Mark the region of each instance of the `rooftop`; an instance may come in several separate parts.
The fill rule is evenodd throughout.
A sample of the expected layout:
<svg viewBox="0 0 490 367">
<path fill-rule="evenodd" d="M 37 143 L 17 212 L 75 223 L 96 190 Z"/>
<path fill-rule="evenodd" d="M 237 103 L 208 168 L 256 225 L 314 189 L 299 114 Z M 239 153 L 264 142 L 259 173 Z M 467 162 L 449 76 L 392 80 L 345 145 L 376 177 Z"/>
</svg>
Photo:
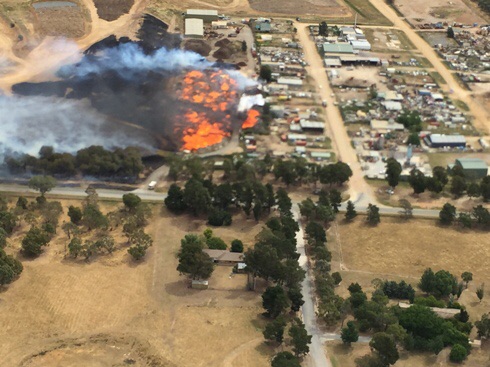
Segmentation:
<svg viewBox="0 0 490 367">
<path fill-rule="evenodd" d="M 463 169 L 483 169 L 487 170 L 488 166 L 486 162 L 481 159 L 477 158 L 458 158 L 460 159 L 456 159 L 456 163 L 459 163 Z"/>
<path fill-rule="evenodd" d="M 189 19 L 185 19 L 185 35 L 188 36 L 203 36 L 204 34 L 204 24 L 202 19 L 192 18 L 187 18 Z"/>
<path fill-rule="evenodd" d="M 324 43 L 323 46 L 323 51 L 326 53 L 354 53 L 354 50 L 352 45 L 348 43 L 333 43 L 335 44 L 328 43 Z"/>
<path fill-rule="evenodd" d="M 203 9 L 187 9 L 186 14 L 189 15 L 203 15 L 218 16 L 218 12 L 217 10 Z"/>
<path fill-rule="evenodd" d="M 466 143 L 466 140 L 464 136 L 460 135 L 453 135 L 435 134 L 431 134 L 429 137 L 431 142 L 434 143 L 440 143 L 438 144 L 447 143 Z"/>
</svg>

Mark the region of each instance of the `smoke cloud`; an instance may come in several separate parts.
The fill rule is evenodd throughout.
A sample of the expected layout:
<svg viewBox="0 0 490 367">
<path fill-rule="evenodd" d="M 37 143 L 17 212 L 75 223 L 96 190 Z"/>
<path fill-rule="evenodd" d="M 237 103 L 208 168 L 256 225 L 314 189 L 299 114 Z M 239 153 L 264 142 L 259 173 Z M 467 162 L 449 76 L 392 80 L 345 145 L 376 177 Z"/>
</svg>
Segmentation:
<svg viewBox="0 0 490 367">
<path fill-rule="evenodd" d="M 143 133 L 139 136 L 133 132 L 128 136 L 128 131 L 119 125 L 115 129 L 113 124 L 102 116 L 94 111 L 85 103 L 78 101 L 41 97 L 15 97 L 0 96 L 0 119 L 1 123 L 0 136 L 0 154 L 7 153 L 27 153 L 36 156 L 43 145 L 53 146 L 55 151 L 73 153 L 80 149 L 93 145 L 100 145 L 106 148 L 123 147 L 130 145 L 136 145 L 150 148 L 151 142 Z"/>
</svg>

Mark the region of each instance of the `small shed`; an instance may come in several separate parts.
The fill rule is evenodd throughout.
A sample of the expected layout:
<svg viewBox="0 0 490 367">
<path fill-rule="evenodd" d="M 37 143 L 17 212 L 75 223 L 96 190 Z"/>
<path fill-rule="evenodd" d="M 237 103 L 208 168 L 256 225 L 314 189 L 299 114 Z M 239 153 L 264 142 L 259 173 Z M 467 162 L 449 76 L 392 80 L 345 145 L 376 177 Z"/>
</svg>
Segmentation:
<svg viewBox="0 0 490 367">
<path fill-rule="evenodd" d="M 310 152 L 310 154 L 311 158 L 318 161 L 329 160 L 330 160 L 332 155 L 330 152 L 326 152 L 317 151 L 313 152 Z"/>
<path fill-rule="evenodd" d="M 461 148 L 466 148 L 466 140 L 464 136 L 460 135 L 431 134 L 431 135 L 425 137 L 424 141 L 430 146 L 434 148 L 452 147 Z"/>
<path fill-rule="evenodd" d="M 212 29 L 216 30 L 217 29 L 226 29 L 228 28 L 228 24 L 227 21 L 214 21 L 212 22 L 211 23 Z"/>
</svg>

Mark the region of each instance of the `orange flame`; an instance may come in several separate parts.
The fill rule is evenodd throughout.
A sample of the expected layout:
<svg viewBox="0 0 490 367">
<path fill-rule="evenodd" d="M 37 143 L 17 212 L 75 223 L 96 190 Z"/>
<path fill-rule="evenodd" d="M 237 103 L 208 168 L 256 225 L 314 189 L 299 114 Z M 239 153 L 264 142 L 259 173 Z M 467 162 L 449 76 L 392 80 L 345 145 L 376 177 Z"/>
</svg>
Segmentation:
<svg viewBox="0 0 490 367">
<path fill-rule="evenodd" d="M 254 127 L 257 123 L 260 115 L 259 111 L 252 109 L 248 111 L 248 115 L 246 120 L 244 121 L 242 125 L 242 129 L 245 129 Z"/>
<path fill-rule="evenodd" d="M 180 99 L 192 103 L 193 107 L 186 110 L 183 114 L 179 116 L 176 122 L 176 132 L 180 134 L 183 144 L 180 150 L 195 150 L 207 147 L 222 142 L 224 138 L 229 137 L 232 127 L 230 109 L 235 106 L 238 97 L 236 81 L 228 74 L 221 70 L 215 71 L 200 71 L 194 70 L 188 72 L 184 77 Z"/>
</svg>

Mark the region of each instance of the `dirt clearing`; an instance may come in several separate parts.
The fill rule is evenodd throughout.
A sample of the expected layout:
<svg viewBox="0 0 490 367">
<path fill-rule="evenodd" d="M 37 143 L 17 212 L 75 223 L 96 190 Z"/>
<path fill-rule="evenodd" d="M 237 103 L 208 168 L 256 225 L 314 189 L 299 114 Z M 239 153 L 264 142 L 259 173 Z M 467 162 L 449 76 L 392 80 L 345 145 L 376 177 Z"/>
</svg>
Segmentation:
<svg viewBox="0 0 490 367">
<path fill-rule="evenodd" d="M 85 28 L 86 26 L 82 9 L 78 6 L 68 7 L 43 8 L 37 9 L 36 12 L 37 18 L 36 27 L 41 36 L 50 36 L 70 38 L 77 38 L 82 37 L 85 33 Z"/>
<path fill-rule="evenodd" d="M 300 7 L 297 1 L 291 0 L 271 0 L 267 1 L 259 0 L 250 0 L 250 4 L 251 8 L 257 11 L 263 12 L 296 15 L 318 15 L 323 14 L 338 13 L 341 6 L 336 0 L 308 0 L 302 1 Z"/>
</svg>

